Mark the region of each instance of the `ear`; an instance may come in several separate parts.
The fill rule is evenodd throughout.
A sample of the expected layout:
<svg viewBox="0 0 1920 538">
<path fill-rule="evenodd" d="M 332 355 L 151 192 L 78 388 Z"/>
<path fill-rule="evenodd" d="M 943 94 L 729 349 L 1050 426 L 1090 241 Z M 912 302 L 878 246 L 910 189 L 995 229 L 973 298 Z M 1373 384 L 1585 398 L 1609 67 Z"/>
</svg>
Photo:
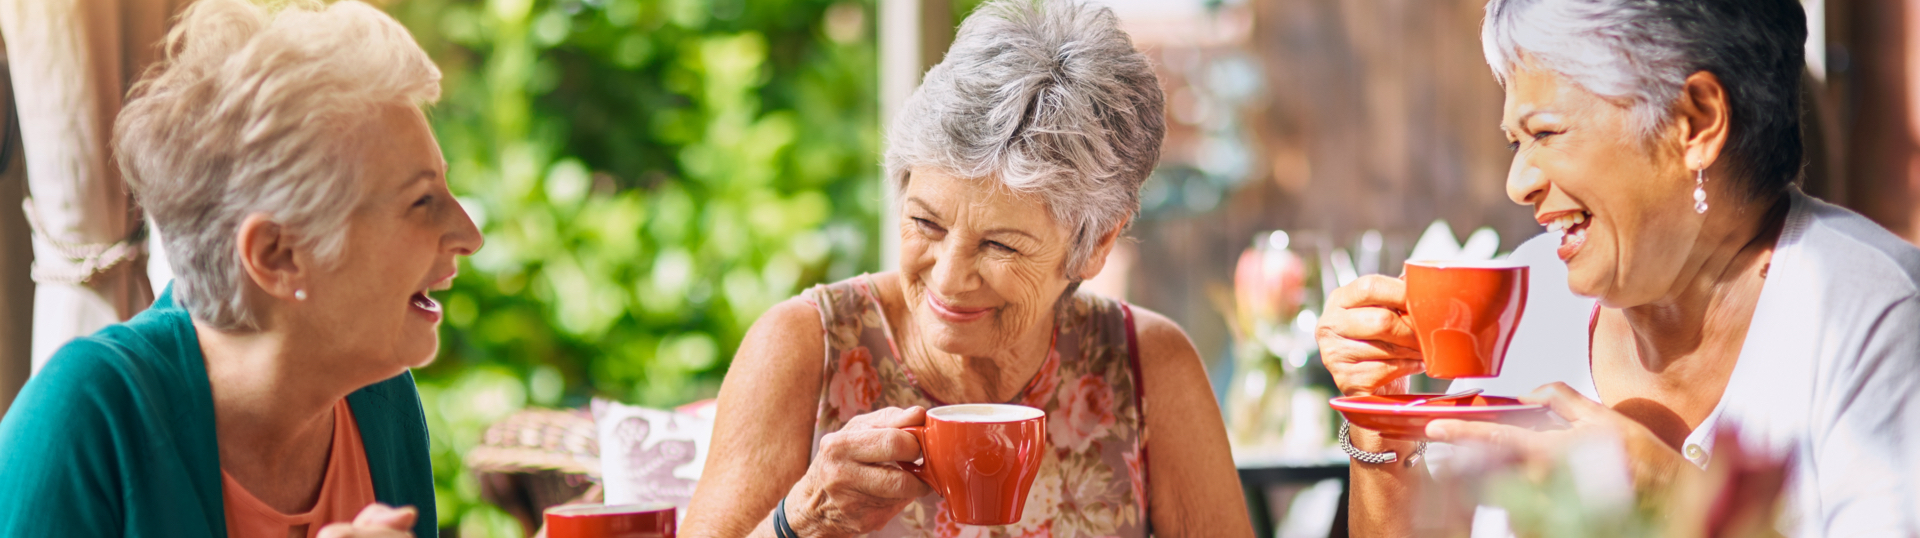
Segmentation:
<svg viewBox="0 0 1920 538">
<path fill-rule="evenodd" d="M 1711 166 L 1716 162 L 1728 139 L 1731 109 L 1726 90 L 1715 74 L 1705 71 L 1699 71 L 1689 76 L 1684 83 L 1681 96 L 1676 103 L 1676 126 L 1682 139 L 1685 164 L 1690 170 L 1700 170 Z"/>
<path fill-rule="evenodd" d="M 1101 236 L 1090 255 L 1088 261 L 1077 276 L 1078 280 L 1084 281 L 1092 279 L 1101 272 L 1110 253 L 1116 244 L 1127 224 L 1123 222 Z"/>
<path fill-rule="evenodd" d="M 293 247 L 293 238 L 282 225 L 274 221 L 270 215 L 263 213 L 254 213 L 246 216 L 238 227 L 236 248 L 239 252 L 241 265 L 249 280 L 268 295 L 286 301 L 294 301 L 296 292 L 304 288 L 308 277 L 301 257 L 297 256 Z"/>
</svg>

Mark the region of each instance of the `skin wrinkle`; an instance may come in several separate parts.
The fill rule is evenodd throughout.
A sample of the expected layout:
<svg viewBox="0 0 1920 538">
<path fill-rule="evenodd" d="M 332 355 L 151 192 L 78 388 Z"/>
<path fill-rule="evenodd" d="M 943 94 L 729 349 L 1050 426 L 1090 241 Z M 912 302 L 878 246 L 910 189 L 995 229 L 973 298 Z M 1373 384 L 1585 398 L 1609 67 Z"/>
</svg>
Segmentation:
<svg viewBox="0 0 1920 538">
<path fill-rule="evenodd" d="M 478 251 L 484 239 L 447 191 L 441 171 L 446 167 L 423 114 L 411 105 L 392 105 L 371 111 L 371 121 L 350 135 L 387 140 L 356 155 L 370 172 L 353 180 L 352 191 L 365 193 L 348 215 L 354 248 L 342 252 L 339 265 L 322 264 L 288 227 L 259 212 L 248 214 L 236 231 L 248 304 L 263 315 L 259 329 L 239 331 L 218 328 L 198 318 L 194 320 L 212 387 L 222 468 L 259 500 L 285 514 L 310 510 L 320 490 L 332 432 L 332 405 L 351 392 L 431 361 L 438 348 L 437 323 L 414 312 L 410 297 L 452 274 L 456 257 Z M 294 289 L 310 292 L 307 300 L 293 298 Z M 419 182 L 423 169 L 433 180 Z"/>
<path fill-rule="evenodd" d="M 904 190 L 913 167 L 934 167 L 962 177 L 995 177 L 1019 191 L 1042 197 L 1056 222 L 1066 227 L 1073 236 L 1063 274 L 1076 274 L 1092 261 L 1091 251 L 1101 232 L 1131 220 L 1138 207 L 1137 191 L 1158 159 L 1159 141 L 1164 131 L 1161 93 L 1144 56 L 1136 52 L 1107 9 L 1093 9 L 1052 18 L 1035 4 L 992 4 L 963 24 L 944 62 L 930 70 L 920 91 L 911 97 L 889 132 L 888 173 L 897 189 Z"/>
<path fill-rule="evenodd" d="M 156 221 L 185 224 L 162 227 L 171 259 L 205 263 L 198 272 L 177 271 L 175 298 L 198 317 L 222 328 L 249 329 L 263 321 L 242 298 L 240 276 L 230 234 L 248 212 L 270 213 L 323 262 L 340 255 L 347 233 L 344 215 L 357 203 L 349 181 L 363 172 L 357 159 L 343 157 L 361 151 L 362 140 L 336 140 L 368 122 L 366 110 L 384 103 L 424 104 L 438 98 L 440 73 L 403 28 L 376 9 L 361 3 L 335 3 L 318 12 L 276 11 L 245 3 L 197 2 L 167 37 L 168 55 L 150 77 L 137 83 L 115 125 L 114 144 L 124 178 Z"/>
<path fill-rule="evenodd" d="M 903 361 L 913 370 L 931 374 L 916 376 L 929 386 L 923 387 L 943 401 L 1006 401 L 1014 398 L 1045 360 L 1056 305 L 1071 283 L 1059 270 L 1066 260 L 1068 233 L 1050 219 L 1042 204 L 1033 196 L 1020 194 L 989 178 L 964 179 L 929 169 L 917 169 L 903 197 L 900 287 L 903 300 L 890 303 L 887 314 L 900 342 Z M 928 304 L 929 295 L 956 309 L 991 308 L 986 318 L 955 324 L 937 316 Z M 984 233 L 1001 228 L 1018 230 L 1022 233 Z"/>
<path fill-rule="evenodd" d="M 1691 209 L 1691 169 L 1707 166 L 1709 175 L 1728 176 L 1732 165 L 1717 157 L 1727 126 L 1725 96 L 1710 74 L 1692 76 L 1669 127 L 1652 141 L 1658 152 L 1636 152 L 1627 109 L 1606 101 L 1554 73 L 1525 66 L 1516 72 L 1508 93 L 1507 116 L 1527 119 L 1508 123 L 1510 138 L 1520 143 L 1509 191 L 1515 201 L 1536 206 L 1536 215 L 1576 209 L 1588 212 L 1587 240 L 1568 263 L 1570 287 L 1578 294 L 1595 297 L 1605 306 L 1594 331 L 1593 370 L 1603 401 L 1644 426 L 1667 445 L 1683 439 L 1710 411 L 1729 379 L 1763 282 L 1759 276 L 1784 216 L 1784 198 L 1747 203 L 1724 187 L 1709 189 L 1709 205 L 1718 209 L 1702 217 Z M 1622 183 L 1621 178 L 1649 178 Z"/>
<path fill-rule="evenodd" d="M 1760 179 L 1745 185 L 1749 198 L 1766 199 L 1778 194 L 1801 174 L 1801 133 L 1798 127 L 1800 74 L 1805 54 L 1800 46 L 1774 47 L 1771 43 L 1800 43 L 1806 40 L 1806 18 L 1799 3 L 1775 0 L 1720 6 L 1680 3 L 1648 3 L 1623 1 L 1551 2 L 1528 0 L 1495 0 L 1487 6 L 1488 17 L 1482 31 L 1483 51 L 1498 83 L 1507 86 L 1515 71 L 1532 62 L 1546 65 L 1575 83 L 1628 108 L 1634 130 L 1646 138 L 1669 127 L 1665 122 L 1687 76 L 1703 70 L 1721 76 L 1726 93 L 1732 97 L 1732 119 L 1744 128 L 1730 137 L 1725 153 L 1736 157 L 1734 173 Z M 1730 8 L 1744 11 L 1739 17 L 1725 12 Z"/>
</svg>

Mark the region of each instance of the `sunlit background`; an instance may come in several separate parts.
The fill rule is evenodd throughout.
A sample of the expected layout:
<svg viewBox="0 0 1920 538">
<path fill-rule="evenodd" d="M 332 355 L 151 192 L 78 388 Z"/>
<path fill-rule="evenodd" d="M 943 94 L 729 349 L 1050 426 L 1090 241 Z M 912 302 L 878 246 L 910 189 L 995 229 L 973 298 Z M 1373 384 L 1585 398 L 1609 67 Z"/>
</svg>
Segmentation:
<svg viewBox="0 0 1920 538">
<path fill-rule="evenodd" d="M 744 332 L 765 309 L 811 286 L 890 268 L 887 205 L 880 172 L 883 117 L 939 55 L 976 0 L 375 0 L 407 26 L 445 72 L 442 101 L 428 112 L 450 166 L 452 188 L 488 238 L 444 297 L 447 315 L 439 360 L 416 373 L 432 431 L 439 523 L 449 536 L 521 536 L 520 522 L 482 498 L 483 485 L 466 461 L 488 427 L 526 408 L 579 409 L 596 397 L 662 409 L 714 397 Z M 1191 334 L 1206 361 L 1242 463 L 1270 454 L 1324 463 L 1334 419 L 1323 404 L 1330 390 L 1306 334 L 1324 291 L 1357 274 L 1393 272 L 1438 221 L 1448 244 L 1502 253 L 1540 232 L 1527 210 L 1506 200 L 1502 185 L 1510 156 L 1497 129 L 1502 93 L 1486 69 L 1478 40 L 1483 0 L 1106 0 L 1156 67 L 1167 95 L 1169 131 L 1160 167 L 1145 188 L 1141 218 L 1091 287 L 1169 315 Z M 1900 114 L 1856 114 L 1857 109 L 1909 111 L 1908 39 L 1901 3 L 1806 0 L 1815 29 L 1809 47 L 1809 193 L 1858 209 L 1911 239 L 1917 222 L 1909 178 L 1920 173 L 1916 121 Z M 0 221 L 0 296 L 7 297 L 6 336 L 30 314 L 23 225 Z M 1284 259 L 1298 259 L 1301 293 L 1283 308 L 1250 308 L 1270 291 L 1245 280 Z M 26 341 L 0 338 L 0 410 L 25 378 Z M 19 206 L 19 182 L 0 182 L 0 207 Z M 1593 529 L 1572 519 L 1561 529 Z"/>
</svg>

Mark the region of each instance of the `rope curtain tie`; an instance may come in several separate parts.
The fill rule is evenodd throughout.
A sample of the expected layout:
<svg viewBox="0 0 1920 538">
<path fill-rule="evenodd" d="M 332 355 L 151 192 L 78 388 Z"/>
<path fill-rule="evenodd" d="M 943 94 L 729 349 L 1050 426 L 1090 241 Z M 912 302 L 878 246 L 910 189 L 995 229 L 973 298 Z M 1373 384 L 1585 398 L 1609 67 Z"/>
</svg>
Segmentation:
<svg viewBox="0 0 1920 538">
<path fill-rule="evenodd" d="M 41 248 L 37 248 L 30 275 L 34 282 L 44 284 L 66 284 L 81 285 L 121 264 L 137 259 L 146 253 L 145 241 L 147 233 L 145 221 L 139 219 L 138 224 L 124 239 L 111 243 L 71 243 L 55 239 L 44 224 L 37 211 L 32 197 L 23 200 L 23 208 L 36 247 L 48 247 L 54 258 L 49 260 Z"/>
</svg>

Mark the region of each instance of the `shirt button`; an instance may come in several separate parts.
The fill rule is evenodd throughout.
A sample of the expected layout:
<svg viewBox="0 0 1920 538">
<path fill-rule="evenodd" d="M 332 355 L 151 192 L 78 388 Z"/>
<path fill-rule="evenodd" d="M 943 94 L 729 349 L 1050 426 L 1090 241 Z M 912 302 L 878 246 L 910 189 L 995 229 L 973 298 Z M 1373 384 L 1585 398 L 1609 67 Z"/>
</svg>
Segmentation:
<svg viewBox="0 0 1920 538">
<path fill-rule="evenodd" d="M 1698 445 L 1689 444 L 1685 448 L 1684 455 L 1690 460 L 1698 461 L 1705 456 L 1704 450 Z"/>
</svg>

